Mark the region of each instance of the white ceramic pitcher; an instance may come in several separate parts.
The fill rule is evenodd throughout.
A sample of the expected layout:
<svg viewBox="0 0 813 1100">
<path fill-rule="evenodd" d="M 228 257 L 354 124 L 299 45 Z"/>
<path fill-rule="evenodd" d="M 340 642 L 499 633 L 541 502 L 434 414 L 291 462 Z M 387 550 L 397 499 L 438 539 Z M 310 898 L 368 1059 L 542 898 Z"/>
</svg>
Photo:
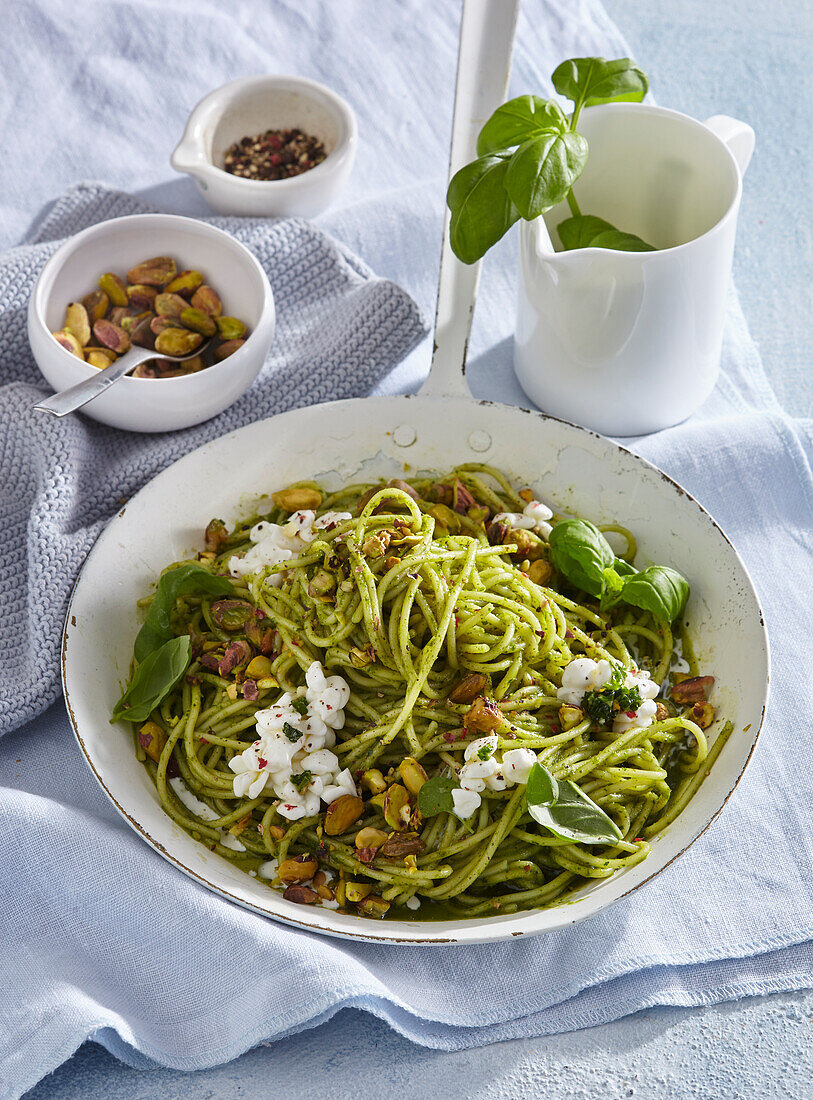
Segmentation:
<svg viewBox="0 0 813 1100">
<path fill-rule="evenodd" d="M 543 411 L 611 435 L 624 436 L 653 432 L 684 420 L 708 397 L 717 378 L 742 179 L 754 148 L 754 132 L 747 124 L 719 115 L 703 123 L 672 110 L 630 102 L 592 107 L 582 112 L 579 128 L 590 145 L 587 167 L 573 189 L 582 213 L 600 216 L 622 230 L 635 233 L 658 250 L 638 253 L 596 248 L 559 252 L 558 224 L 571 214 L 565 202 L 533 222 L 521 222 L 519 287 L 514 362 L 521 387 Z"/>
</svg>

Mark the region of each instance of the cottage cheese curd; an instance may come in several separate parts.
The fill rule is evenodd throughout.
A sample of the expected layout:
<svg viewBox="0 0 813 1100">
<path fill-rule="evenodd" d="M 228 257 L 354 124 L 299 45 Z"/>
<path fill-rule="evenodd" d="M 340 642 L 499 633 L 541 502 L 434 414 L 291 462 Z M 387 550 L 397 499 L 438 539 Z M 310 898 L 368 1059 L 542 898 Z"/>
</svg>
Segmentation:
<svg viewBox="0 0 813 1100">
<path fill-rule="evenodd" d="M 536 761 L 536 754 L 527 749 L 519 748 L 503 752 L 501 762 L 495 756 L 499 740 L 495 733 L 473 741 L 464 751 L 464 762 L 458 774 L 460 787 L 451 791 L 455 814 L 462 819 L 472 815 L 481 805 L 481 793 L 487 789 L 499 791 L 516 784 L 525 784 L 531 769 Z"/>
<path fill-rule="evenodd" d="M 284 526 L 261 520 L 250 529 L 249 538 L 254 545 L 243 555 L 234 555 L 229 559 L 228 568 L 232 576 L 239 577 L 256 572 L 266 566 L 277 565 L 289 560 L 303 551 L 317 536 L 319 530 L 331 530 L 343 521 L 353 519 L 349 512 L 327 512 L 318 517 L 313 510 L 302 510 L 292 514 Z M 285 574 L 281 572 L 270 576 L 266 582 L 275 587 L 281 586 Z"/>
<path fill-rule="evenodd" d="M 274 706 L 256 712 L 255 719 L 258 739 L 242 753 L 232 758 L 228 766 L 236 773 L 233 782 L 234 794 L 239 797 L 257 798 L 269 784 L 279 801 L 278 814 L 292 821 L 317 814 L 322 803 L 328 805 L 343 794 L 357 794 L 351 771 L 341 768 L 338 758 L 330 749 L 335 743 L 335 730 L 344 727 L 344 708 L 350 696 L 349 686 L 340 675 L 327 676 L 320 662 L 313 662 L 306 673 L 306 686 L 294 694 L 284 693 Z M 297 699 L 305 699 L 307 706 L 302 714 L 294 705 Z"/>
<path fill-rule="evenodd" d="M 585 694 L 590 691 L 601 691 L 611 678 L 615 670 L 612 664 L 606 660 L 595 661 L 591 658 L 581 657 L 573 660 L 565 667 L 562 677 L 562 685 L 557 691 L 557 698 L 565 703 L 580 707 Z M 638 687 L 642 702 L 636 710 L 620 712 L 614 717 L 613 732 L 624 732 L 632 727 L 645 728 L 652 724 L 656 710 L 655 700 L 661 686 L 652 680 L 648 671 L 633 669 L 627 671 L 624 688 Z"/>
</svg>

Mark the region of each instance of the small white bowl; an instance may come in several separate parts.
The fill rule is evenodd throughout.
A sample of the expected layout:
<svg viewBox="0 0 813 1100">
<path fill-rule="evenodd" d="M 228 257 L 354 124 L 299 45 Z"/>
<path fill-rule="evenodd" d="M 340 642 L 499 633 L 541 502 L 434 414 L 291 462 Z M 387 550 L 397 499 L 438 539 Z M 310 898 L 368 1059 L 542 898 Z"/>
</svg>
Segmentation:
<svg viewBox="0 0 813 1100">
<path fill-rule="evenodd" d="M 192 111 L 183 136 L 170 158 L 173 169 L 193 176 L 207 203 L 219 213 L 249 216 L 313 217 L 327 207 L 346 183 L 353 165 L 357 142 L 357 126 L 354 112 L 345 100 L 323 85 L 301 77 L 264 75 L 239 79 L 224 85 L 205 96 Z M 298 127 L 323 141 L 327 155 L 323 162 L 300 175 L 279 181 L 252 180 L 233 175 L 221 168 L 227 149 L 238 140 L 273 129 L 282 129 Z"/>
<path fill-rule="evenodd" d="M 185 428 L 207 420 L 227 408 L 249 388 L 261 370 L 275 332 L 275 311 L 273 294 L 267 278 L 255 255 L 227 233 L 191 218 L 161 214 L 143 214 L 109 220 L 83 230 L 60 247 L 46 263 L 33 290 L 28 309 L 28 333 L 32 351 L 43 376 L 58 392 L 97 373 L 97 369 L 87 364 L 58 344 L 51 333 L 63 327 L 66 305 L 95 289 L 100 274 L 111 271 L 122 275 L 137 263 L 158 255 L 171 255 L 181 269 L 199 270 L 221 296 L 224 315 L 240 317 L 250 330 L 244 345 L 225 360 L 188 376 L 160 379 L 126 377 L 83 408 L 82 413 L 110 426 L 142 432 L 158 432 Z"/>
</svg>

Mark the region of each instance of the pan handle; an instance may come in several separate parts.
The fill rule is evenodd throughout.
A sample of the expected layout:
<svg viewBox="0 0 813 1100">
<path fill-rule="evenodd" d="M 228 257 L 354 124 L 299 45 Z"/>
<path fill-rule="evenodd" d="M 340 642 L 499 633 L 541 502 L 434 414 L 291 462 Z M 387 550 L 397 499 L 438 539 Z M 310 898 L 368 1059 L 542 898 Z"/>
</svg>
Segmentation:
<svg viewBox="0 0 813 1100">
<path fill-rule="evenodd" d="M 464 0 L 461 21 L 449 177 L 476 155 L 476 138 L 485 121 L 504 100 L 508 81 L 519 0 Z M 450 212 L 446 208 L 435 324 L 434 351 L 429 375 L 420 390 L 421 395 L 448 396 L 471 396 L 465 377 L 466 355 L 480 272 L 480 262 L 467 266 L 456 258 L 449 243 Z"/>
</svg>

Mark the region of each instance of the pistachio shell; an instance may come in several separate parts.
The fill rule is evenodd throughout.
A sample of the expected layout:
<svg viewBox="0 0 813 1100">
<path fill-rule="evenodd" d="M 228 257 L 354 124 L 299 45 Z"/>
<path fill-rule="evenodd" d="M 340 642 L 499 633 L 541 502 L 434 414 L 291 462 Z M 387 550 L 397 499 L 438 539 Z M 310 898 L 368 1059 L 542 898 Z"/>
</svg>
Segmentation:
<svg viewBox="0 0 813 1100">
<path fill-rule="evenodd" d="M 192 296 L 191 303 L 194 308 L 202 311 L 213 317 L 219 316 L 222 311 L 222 303 L 216 291 L 211 287 L 204 284 L 198 288 Z"/>
<path fill-rule="evenodd" d="M 87 312 L 91 324 L 105 316 L 110 305 L 110 301 L 107 294 L 101 290 L 96 290 L 83 297 L 81 301 Z"/>
<path fill-rule="evenodd" d="M 93 328 L 93 334 L 99 343 L 119 354 L 126 352 L 131 346 L 130 338 L 123 328 L 109 320 L 102 319 L 95 322 Z"/>
<path fill-rule="evenodd" d="M 82 346 L 86 346 L 90 340 L 91 331 L 89 318 L 86 308 L 80 302 L 71 302 L 66 309 L 65 328 L 73 334 Z"/>
<path fill-rule="evenodd" d="M 143 284 L 135 284 L 127 287 L 127 292 L 130 305 L 134 308 L 141 310 L 153 310 L 157 292 L 156 288 Z"/>
<path fill-rule="evenodd" d="M 224 316 L 219 316 L 215 318 L 219 336 L 225 341 L 243 338 L 246 332 L 246 325 L 239 318 Z"/>
<path fill-rule="evenodd" d="M 148 285 L 163 288 L 174 279 L 177 273 L 177 268 L 175 262 L 172 258 L 164 256 L 151 258 L 136 265 L 127 272 L 127 279 L 130 284 Z"/>
<path fill-rule="evenodd" d="M 66 330 L 61 330 L 53 333 L 54 337 L 61 346 L 81 359 L 84 358 L 82 347 L 74 334 Z"/>
<path fill-rule="evenodd" d="M 166 328 L 156 337 L 155 348 L 160 354 L 173 357 L 185 356 L 195 351 L 203 341 L 203 337 L 198 333 L 181 328 Z"/>
<path fill-rule="evenodd" d="M 99 288 L 106 294 L 112 306 L 127 306 L 129 303 L 126 287 L 121 278 L 113 273 L 108 272 L 104 274 L 99 278 L 98 283 Z"/>
<path fill-rule="evenodd" d="M 180 294 L 188 297 L 203 283 L 203 277 L 201 273 L 194 270 L 187 269 L 181 272 L 166 285 L 166 291 L 170 293 Z"/>
<path fill-rule="evenodd" d="M 207 313 L 193 307 L 188 307 L 183 309 L 180 315 L 180 320 L 184 327 L 208 337 L 213 336 L 217 330 L 214 319 Z"/>
<path fill-rule="evenodd" d="M 158 315 L 162 315 L 176 317 L 180 317 L 181 313 L 188 308 L 188 304 L 186 300 L 179 295 L 165 292 L 156 296 L 152 307 Z"/>
<path fill-rule="evenodd" d="M 224 360 L 243 346 L 245 340 L 239 339 L 222 342 L 215 350 L 214 357 L 215 362 L 220 362 Z"/>
</svg>

